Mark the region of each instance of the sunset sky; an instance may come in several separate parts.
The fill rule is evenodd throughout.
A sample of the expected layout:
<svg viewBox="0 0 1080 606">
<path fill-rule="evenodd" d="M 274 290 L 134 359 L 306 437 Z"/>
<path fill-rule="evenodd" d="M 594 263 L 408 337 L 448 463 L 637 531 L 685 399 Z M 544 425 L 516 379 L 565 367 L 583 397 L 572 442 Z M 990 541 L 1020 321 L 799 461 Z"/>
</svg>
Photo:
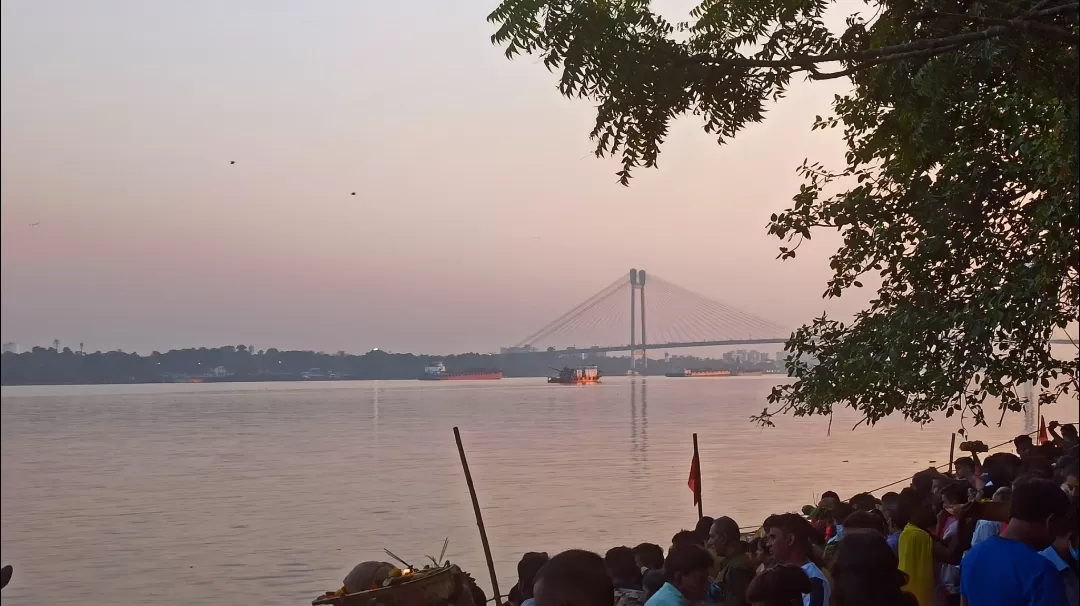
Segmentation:
<svg viewBox="0 0 1080 606">
<path fill-rule="evenodd" d="M 800 183 L 794 169 L 806 157 L 840 165 L 843 150 L 838 131 L 810 133 L 810 125 L 846 82 L 801 83 L 758 124 L 720 148 L 691 116 L 676 124 L 657 170 L 639 170 L 629 189 L 615 183 L 616 162 L 594 159 L 587 136 L 594 113 L 589 101 L 563 99 L 536 57 L 507 61 L 489 39 L 494 27 L 484 21 L 495 0 L 391 2 L 238 0 L 126 1 L 5 0 L 2 5 L 2 339 L 26 347 L 61 340 L 62 346 L 147 351 L 190 346 L 248 343 L 264 347 L 361 351 L 377 346 L 398 351 L 489 351 L 514 343 L 634 267 L 791 327 L 824 310 L 847 316 L 865 304 L 865 296 L 828 303 L 821 300 L 836 239 L 823 232 L 795 261 L 776 261 L 777 241 L 764 233 L 769 214 L 785 208 Z M 665 3 L 676 17 L 691 4 Z"/>
</svg>

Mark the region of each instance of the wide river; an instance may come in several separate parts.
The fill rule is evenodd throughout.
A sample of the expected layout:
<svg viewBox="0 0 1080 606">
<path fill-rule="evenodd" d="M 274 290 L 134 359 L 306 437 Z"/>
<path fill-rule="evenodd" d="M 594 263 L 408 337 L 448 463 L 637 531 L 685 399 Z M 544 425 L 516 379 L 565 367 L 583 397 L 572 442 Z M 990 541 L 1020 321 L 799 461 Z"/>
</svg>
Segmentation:
<svg viewBox="0 0 1080 606">
<path fill-rule="evenodd" d="M 587 387 L 550 386 L 537 379 L 469 383 L 367 382 L 2 388 L 1 529 L 2 562 L 15 565 L 14 579 L 2 596 L 5 604 L 306 604 L 321 591 L 337 589 L 345 573 L 358 561 L 384 558 L 384 547 L 415 563 L 438 553 L 445 537 L 450 537 L 448 556 L 489 587 L 481 546 L 452 433 L 454 425 L 461 428 L 504 592 L 511 586 L 521 552 L 582 547 L 596 550 L 648 541 L 666 546 L 672 534 L 695 523 L 696 512 L 687 483 L 694 431 L 699 434 L 706 515 L 729 515 L 745 526 L 757 524 L 769 513 L 795 510 L 829 488 L 844 496 L 875 488 L 947 458 L 954 419 L 920 427 L 896 419 L 851 431 L 856 418 L 847 411 L 829 420 L 781 418 L 776 428 L 760 429 L 747 419 L 761 408 L 775 377 L 618 379 Z M 1001 427 L 978 428 L 973 435 L 993 445 L 1032 427 L 1031 415 L 1012 414 Z M 1076 421 L 1076 405 L 1060 404 L 1043 412 Z"/>
</svg>

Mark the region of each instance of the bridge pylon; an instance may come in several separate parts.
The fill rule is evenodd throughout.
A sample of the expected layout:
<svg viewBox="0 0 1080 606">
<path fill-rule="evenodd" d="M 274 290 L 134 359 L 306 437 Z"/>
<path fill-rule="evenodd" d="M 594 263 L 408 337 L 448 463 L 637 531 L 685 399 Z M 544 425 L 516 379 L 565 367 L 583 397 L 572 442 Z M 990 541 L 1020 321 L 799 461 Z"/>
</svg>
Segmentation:
<svg viewBox="0 0 1080 606">
<path fill-rule="evenodd" d="M 647 346 L 646 323 L 646 301 L 645 296 L 646 272 L 643 270 L 631 269 L 629 274 L 630 282 L 630 369 L 635 370 L 638 351 L 636 347 L 636 333 L 638 326 L 635 310 L 636 303 L 640 298 L 640 332 L 641 338 L 640 345 Z M 646 348 L 641 349 L 643 364 L 643 368 L 647 368 L 647 359 Z"/>
</svg>

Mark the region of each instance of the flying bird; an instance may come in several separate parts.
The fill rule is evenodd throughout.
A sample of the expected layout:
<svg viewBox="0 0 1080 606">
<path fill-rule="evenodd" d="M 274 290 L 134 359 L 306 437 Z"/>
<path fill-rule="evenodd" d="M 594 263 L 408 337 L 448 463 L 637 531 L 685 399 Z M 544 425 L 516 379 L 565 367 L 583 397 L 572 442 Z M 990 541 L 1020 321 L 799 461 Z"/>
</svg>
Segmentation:
<svg viewBox="0 0 1080 606">
<path fill-rule="evenodd" d="M 356 195 L 356 192 L 351 192 L 351 195 L 354 196 Z"/>
<path fill-rule="evenodd" d="M 40 225 L 40 222 L 35 222 L 28 225 L 31 227 L 35 227 Z"/>
<path fill-rule="evenodd" d="M 230 165 L 233 165 L 237 162 L 233 161 L 230 161 Z"/>
</svg>

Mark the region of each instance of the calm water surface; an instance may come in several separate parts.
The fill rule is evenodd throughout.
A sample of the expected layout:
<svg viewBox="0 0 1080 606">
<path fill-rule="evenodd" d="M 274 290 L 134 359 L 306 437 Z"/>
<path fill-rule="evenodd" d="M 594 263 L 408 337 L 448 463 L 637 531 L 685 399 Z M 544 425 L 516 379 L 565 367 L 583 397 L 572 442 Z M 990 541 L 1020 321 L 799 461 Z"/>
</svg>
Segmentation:
<svg viewBox="0 0 1080 606">
<path fill-rule="evenodd" d="M 783 418 L 777 428 L 762 430 L 749 423 L 776 377 L 718 379 L 614 378 L 594 387 L 549 386 L 537 379 L 448 384 L 405 382 L 3 388 L 0 529 L 3 562 L 15 565 L 15 577 L 3 595 L 4 604 L 307 604 L 320 591 L 337 589 L 345 573 L 358 561 L 383 558 L 383 547 L 414 561 L 437 554 L 444 537 L 450 536 L 449 556 L 488 586 L 479 539 L 450 428 L 460 425 L 504 590 L 512 584 L 516 559 L 526 550 L 594 549 L 648 541 L 666 545 L 674 531 L 693 525 L 696 514 L 687 484 L 692 432 L 699 432 L 706 514 L 732 516 L 743 525 L 757 524 L 769 513 L 796 509 L 829 488 L 844 496 L 877 487 L 947 457 L 952 420 L 921 428 L 895 420 L 849 432 L 856 418 L 838 413 L 827 436 L 828 420 Z M 980 428 L 974 435 L 992 444 L 1011 438 L 1032 422 L 1020 414 L 1008 417 L 1003 428 Z M 1076 406 L 1059 405 L 1067 420 L 1076 421 Z"/>
</svg>

